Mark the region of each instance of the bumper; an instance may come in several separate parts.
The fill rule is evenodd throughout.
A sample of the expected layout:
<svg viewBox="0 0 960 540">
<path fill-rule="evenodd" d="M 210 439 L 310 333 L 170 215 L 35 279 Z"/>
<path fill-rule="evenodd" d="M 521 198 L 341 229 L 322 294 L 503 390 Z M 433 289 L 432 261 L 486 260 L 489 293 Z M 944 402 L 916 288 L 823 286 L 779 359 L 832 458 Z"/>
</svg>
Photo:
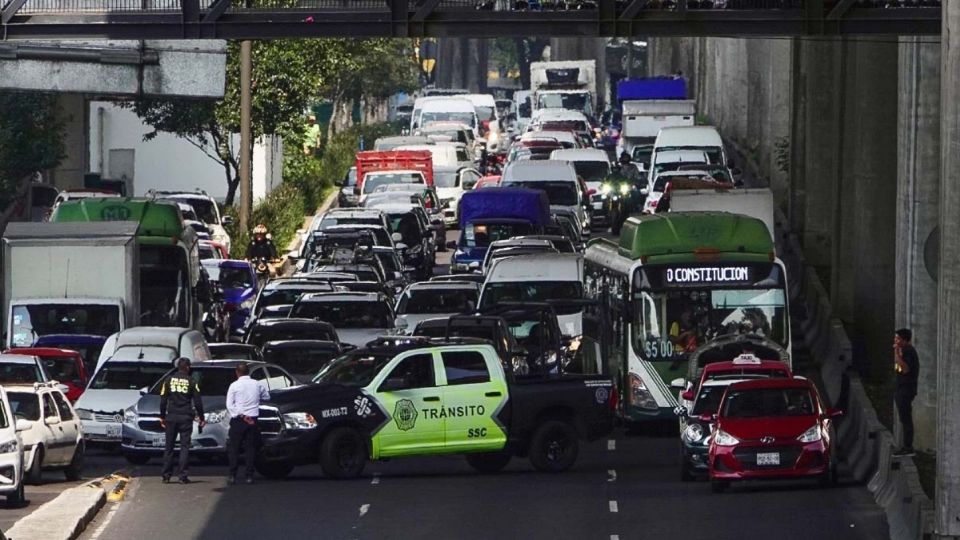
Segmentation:
<svg viewBox="0 0 960 540">
<path fill-rule="evenodd" d="M 625 421 L 632 423 L 639 423 L 654 422 L 666 420 L 676 420 L 676 415 L 671 407 L 662 407 L 652 410 L 630 405 L 628 405 L 623 409 L 622 416 Z"/>
<path fill-rule="evenodd" d="M 700 445 L 695 445 L 684 442 L 681 443 L 681 459 L 687 464 L 689 471 L 706 476 L 709 472 L 709 451 L 708 446 Z"/>
<path fill-rule="evenodd" d="M 284 430 L 276 434 L 262 437 L 260 452 L 258 458 L 268 462 L 283 462 L 298 465 L 316 462 L 318 455 L 316 451 L 320 444 L 320 432 L 313 430 Z"/>
<path fill-rule="evenodd" d="M 119 419 L 114 422 L 108 422 L 100 420 L 82 420 L 83 437 L 86 442 L 115 444 L 121 442 L 122 434 L 122 416 L 117 415 Z"/>
<path fill-rule="evenodd" d="M 828 452 L 822 441 L 811 443 L 785 446 L 741 445 L 730 447 L 713 447 L 709 455 L 709 474 L 711 479 L 728 481 L 762 479 L 784 479 L 817 477 L 828 471 L 830 466 Z M 779 465 L 757 465 L 757 453 L 766 454 L 778 453 Z"/>
<path fill-rule="evenodd" d="M 122 435 L 121 448 L 125 453 L 155 455 L 163 455 L 165 444 L 165 434 L 157 419 L 146 419 L 142 418 L 135 424 L 125 423 L 122 427 Z M 204 428 L 202 433 L 198 433 L 198 424 L 194 423 L 190 444 L 191 452 L 225 454 L 227 450 L 228 425 L 225 421 L 217 424 L 207 424 Z M 174 447 L 179 448 L 179 440 Z"/>
<path fill-rule="evenodd" d="M 18 448 L 18 451 L 5 454 L 0 454 L 0 494 L 5 494 L 15 492 L 19 487 L 22 482 L 24 472 L 23 467 L 24 458 L 22 453 Z"/>
</svg>

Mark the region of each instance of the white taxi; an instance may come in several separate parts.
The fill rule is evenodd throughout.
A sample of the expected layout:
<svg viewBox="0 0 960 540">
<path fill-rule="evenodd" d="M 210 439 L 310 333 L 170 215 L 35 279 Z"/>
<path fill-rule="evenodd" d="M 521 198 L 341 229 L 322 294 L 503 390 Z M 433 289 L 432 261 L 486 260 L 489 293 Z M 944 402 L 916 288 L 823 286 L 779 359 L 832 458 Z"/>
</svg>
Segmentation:
<svg viewBox="0 0 960 540">
<path fill-rule="evenodd" d="M 26 481 L 32 484 L 40 484 L 43 470 L 63 470 L 67 480 L 77 480 L 81 478 L 84 461 L 84 445 L 82 427 L 76 412 L 55 383 L 36 383 L 31 386 L 9 386 L 5 388 L 10 407 L 18 422 L 27 421 L 29 426 L 19 432 L 23 449 Z"/>
<path fill-rule="evenodd" d="M 30 421 L 16 419 L 13 413 L 4 388 L 0 386 L 0 495 L 4 495 L 9 503 L 20 504 L 25 501 L 23 481 L 24 467 L 24 453 L 20 433 L 31 428 Z"/>
</svg>

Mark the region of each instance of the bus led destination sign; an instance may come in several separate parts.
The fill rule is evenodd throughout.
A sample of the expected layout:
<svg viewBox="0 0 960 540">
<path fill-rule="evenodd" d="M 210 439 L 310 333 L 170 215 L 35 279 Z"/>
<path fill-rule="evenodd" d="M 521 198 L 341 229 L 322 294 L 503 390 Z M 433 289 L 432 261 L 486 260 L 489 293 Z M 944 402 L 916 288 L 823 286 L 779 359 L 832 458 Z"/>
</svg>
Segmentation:
<svg viewBox="0 0 960 540">
<path fill-rule="evenodd" d="M 695 284 L 724 283 L 731 283 L 736 282 L 747 283 L 751 282 L 751 268 L 747 266 L 733 266 L 729 267 L 705 267 L 673 268 L 665 270 L 665 284 L 682 284 L 686 285 Z"/>
</svg>

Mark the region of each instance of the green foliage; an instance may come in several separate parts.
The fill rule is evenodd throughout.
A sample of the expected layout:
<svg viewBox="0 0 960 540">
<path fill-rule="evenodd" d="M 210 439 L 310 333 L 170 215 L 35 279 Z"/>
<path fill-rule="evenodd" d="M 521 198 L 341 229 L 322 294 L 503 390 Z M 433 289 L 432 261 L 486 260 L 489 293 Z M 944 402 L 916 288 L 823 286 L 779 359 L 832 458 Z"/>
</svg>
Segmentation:
<svg viewBox="0 0 960 540">
<path fill-rule="evenodd" d="M 0 91 L 0 175 L 0 199 L 5 200 L 12 196 L 17 186 L 22 179 L 32 173 L 57 166 L 66 155 L 64 141 L 65 121 L 55 95 L 35 93 Z"/>
</svg>

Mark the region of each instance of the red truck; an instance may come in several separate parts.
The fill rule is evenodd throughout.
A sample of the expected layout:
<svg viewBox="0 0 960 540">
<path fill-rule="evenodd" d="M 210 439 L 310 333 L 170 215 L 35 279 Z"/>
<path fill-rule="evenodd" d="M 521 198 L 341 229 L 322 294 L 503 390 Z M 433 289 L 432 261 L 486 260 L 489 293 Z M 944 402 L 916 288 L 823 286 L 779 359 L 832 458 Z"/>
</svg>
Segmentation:
<svg viewBox="0 0 960 540">
<path fill-rule="evenodd" d="M 67 387 L 66 396 L 70 402 L 75 402 L 84 391 L 89 381 L 89 377 L 82 356 L 79 352 L 66 349 L 43 347 L 35 347 L 31 348 L 19 348 L 9 349 L 4 353 L 36 356 L 42 361 L 50 377 Z"/>
<path fill-rule="evenodd" d="M 356 157 L 357 182 L 355 190 L 359 196 L 363 192 L 363 183 L 367 174 L 372 172 L 393 171 L 417 171 L 422 172 L 428 187 L 434 187 L 433 161 L 431 152 L 424 150 L 399 150 L 397 151 L 365 151 L 357 152 Z"/>
</svg>

